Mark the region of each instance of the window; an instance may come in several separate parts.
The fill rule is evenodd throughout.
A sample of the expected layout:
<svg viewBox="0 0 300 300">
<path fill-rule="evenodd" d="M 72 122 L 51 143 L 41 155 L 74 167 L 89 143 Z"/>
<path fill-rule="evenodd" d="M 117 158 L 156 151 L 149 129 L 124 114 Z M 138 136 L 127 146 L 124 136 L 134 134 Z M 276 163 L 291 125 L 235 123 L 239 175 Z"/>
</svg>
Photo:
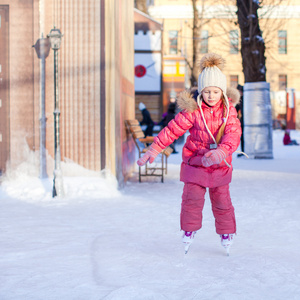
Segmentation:
<svg viewBox="0 0 300 300">
<path fill-rule="evenodd" d="M 230 53 L 233 54 L 238 54 L 239 51 L 238 46 L 239 41 L 238 38 L 239 37 L 238 34 L 238 30 L 231 30 L 230 33 Z"/>
<path fill-rule="evenodd" d="M 230 87 L 235 88 L 237 88 L 238 82 L 238 75 L 230 75 Z"/>
<path fill-rule="evenodd" d="M 287 86 L 287 75 L 279 75 L 279 90 L 286 90 Z"/>
<path fill-rule="evenodd" d="M 208 53 L 208 30 L 202 30 L 201 33 L 200 51 L 200 53 Z"/>
<path fill-rule="evenodd" d="M 278 33 L 278 53 L 281 54 L 287 54 L 287 31 L 285 30 L 279 30 Z"/>
<path fill-rule="evenodd" d="M 178 31 L 172 30 L 174 31 L 169 31 L 169 54 L 177 54 L 178 52 L 177 45 L 178 47 Z"/>
</svg>

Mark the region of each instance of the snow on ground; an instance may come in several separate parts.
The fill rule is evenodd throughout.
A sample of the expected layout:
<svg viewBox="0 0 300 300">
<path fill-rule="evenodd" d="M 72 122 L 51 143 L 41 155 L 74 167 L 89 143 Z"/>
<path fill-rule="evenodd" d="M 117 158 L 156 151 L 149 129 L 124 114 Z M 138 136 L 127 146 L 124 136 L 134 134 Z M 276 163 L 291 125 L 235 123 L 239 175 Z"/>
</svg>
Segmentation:
<svg viewBox="0 0 300 300">
<path fill-rule="evenodd" d="M 183 184 L 179 182 L 180 154 L 171 155 L 165 183 L 160 183 L 159 179 L 152 178 L 139 184 L 136 173 L 123 190 L 118 191 L 115 179 L 107 176 L 64 177 L 66 198 L 51 198 L 52 178 L 40 180 L 25 168 L 10 174 L 0 185 L 0 300 L 78 300 L 102 299 L 109 300 L 159 300 L 163 299 L 178 300 L 202 300 L 295 299 L 300 299 L 300 262 L 299 258 L 300 206 L 299 186 L 300 182 L 300 146 L 282 146 L 283 131 L 277 130 L 274 134 L 274 160 L 250 160 L 234 156 L 234 174 L 231 186 L 231 194 L 236 213 L 238 232 L 228 258 L 214 230 L 214 221 L 208 197 L 204 209 L 203 228 L 198 232 L 188 254 L 184 255 L 179 224 L 179 216 Z M 300 131 L 292 131 L 291 136 L 300 142 Z M 176 145 L 179 150 L 183 145 Z"/>
</svg>

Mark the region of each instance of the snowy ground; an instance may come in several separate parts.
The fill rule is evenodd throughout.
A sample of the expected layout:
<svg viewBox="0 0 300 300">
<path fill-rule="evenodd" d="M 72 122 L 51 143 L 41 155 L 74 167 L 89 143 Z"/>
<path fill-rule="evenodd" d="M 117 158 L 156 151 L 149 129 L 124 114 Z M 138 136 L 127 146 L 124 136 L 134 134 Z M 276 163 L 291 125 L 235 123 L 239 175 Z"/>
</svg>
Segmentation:
<svg viewBox="0 0 300 300">
<path fill-rule="evenodd" d="M 300 299 L 300 261 L 299 257 L 300 239 L 300 146 L 282 146 L 283 131 L 274 131 L 274 160 L 250 160 L 234 157 L 234 177 L 231 186 L 231 196 L 236 211 L 238 234 L 232 247 L 230 257 L 226 257 L 214 228 L 214 221 L 208 197 L 204 209 L 203 228 L 197 234 L 188 254 L 184 255 L 179 224 L 181 196 L 183 185 L 179 180 L 180 153 L 172 155 L 169 160 L 169 172 L 163 185 L 157 178 L 148 182 L 138 183 L 136 174 L 123 190 L 118 192 L 114 178 L 90 177 L 64 177 L 64 184 L 67 196 L 62 199 L 51 199 L 52 178 L 41 180 L 22 169 L 9 175 L 0 186 L 0 300 L 52 300 L 56 299 L 71 300 L 151 300 L 169 299 L 174 300 L 201 300 Z M 292 131 L 291 136 L 300 142 L 300 131 Z"/>
</svg>

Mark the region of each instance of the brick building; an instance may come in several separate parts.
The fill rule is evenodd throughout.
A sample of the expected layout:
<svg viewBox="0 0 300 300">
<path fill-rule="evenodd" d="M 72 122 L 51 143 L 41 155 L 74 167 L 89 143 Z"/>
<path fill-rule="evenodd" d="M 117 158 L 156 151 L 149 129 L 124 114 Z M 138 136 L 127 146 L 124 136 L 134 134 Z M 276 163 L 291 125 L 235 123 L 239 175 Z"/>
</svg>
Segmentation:
<svg viewBox="0 0 300 300">
<path fill-rule="evenodd" d="M 13 168 L 24 161 L 29 151 L 38 152 L 40 140 L 41 86 L 40 81 L 41 63 L 32 47 L 42 35 L 46 36 L 54 26 L 60 29 L 63 35 L 61 47 L 58 53 L 58 78 L 60 109 L 60 136 L 62 161 L 69 160 L 89 170 L 100 171 L 106 169 L 116 176 L 121 187 L 133 168 L 134 156 L 134 148 L 129 140 L 128 142 L 123 120 L 135 118 L 134 97 L 134 75 L 133 71 L 134 57 L 133 41 L 134 35 L 133 0 L 80 0 L 76 1 L 62 0 L 36 0 L 32 1 L 0 0 L 0 134 L 0 169 L 3 173 L 8 166 Z M 45 74 L 46 149 L 51 161 L 54 154 L 54 119 L 53 115 L 54 103 L 54 71 L 53 50 L 46 59 Z M 47 164 L 47 172 L 51 177 L 53 165 Z"/>
</svg>

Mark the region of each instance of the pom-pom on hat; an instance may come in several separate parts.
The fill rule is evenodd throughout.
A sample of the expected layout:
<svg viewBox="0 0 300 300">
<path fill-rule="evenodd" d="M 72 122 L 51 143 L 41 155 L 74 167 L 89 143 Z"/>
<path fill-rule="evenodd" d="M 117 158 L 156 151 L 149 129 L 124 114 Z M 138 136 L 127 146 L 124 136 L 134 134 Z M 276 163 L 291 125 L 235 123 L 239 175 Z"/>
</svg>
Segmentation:
<svg viewBox="0 0 300 300">
<path fill-rule="evenodd" d="M 223 92 L 223 94 L 226 94 L 226 86 L 227 88 L 226 76 L 222 73 L 222 69 L 223 69 L 225 64 L 225 60 L 219 55 L 215 53 L 209 53 L 205 55 L 204 55 L 200 61 L 200 73 L 198 79 L 198 90 L 199 94 L 201 93 L 203 89 L 210 86 L 214 86 L 220 88 Z"/>
</svg>

